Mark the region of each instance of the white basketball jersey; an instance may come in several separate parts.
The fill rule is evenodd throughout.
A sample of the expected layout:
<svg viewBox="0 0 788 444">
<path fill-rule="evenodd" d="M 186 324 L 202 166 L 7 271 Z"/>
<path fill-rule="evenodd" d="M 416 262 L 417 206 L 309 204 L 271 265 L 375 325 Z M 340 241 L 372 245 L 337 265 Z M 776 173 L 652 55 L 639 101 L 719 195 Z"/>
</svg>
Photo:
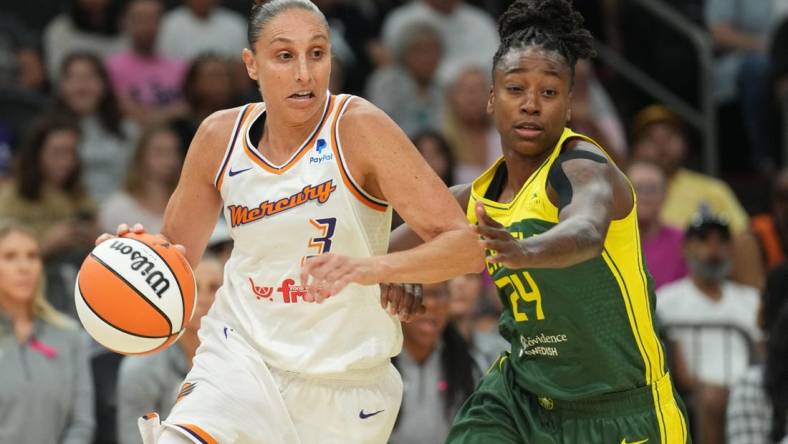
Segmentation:
<svg viewBox="0 0 788 444">
<path fill-rule="evenodd" d="M 321 304 L 304 302 L 304 289 L 299 281 L 302 262 L 306 257 L 328 252 L 355 257 L 385 254 L 388 246 L 392 210 L 388 204 L 367 194 L 351 177 L 341 147 L 338 131 L 338 122 L 353 96 L 329 94 L 322 118 L 312 133 L 284 164 L 276 165 L 266 159 L 249 138 L 250 127 L 266 112 L 264 103 L 249 104 L 239 113 L 225 157 L 216 177 L 216 184 L 224 200 L 223 212 L 234 240 L 234 248 L 225 270 L 225 280 L 209 316 L 223 320 L 240 331 L 260 352 L 269 365 L 282 370 L 321 375 L 364 369 L 378 366 L 401 351 L 402 336 L 399 321 L 381 308 L 379 301 L 380 287 L 353 284 Z"/>
</svg>

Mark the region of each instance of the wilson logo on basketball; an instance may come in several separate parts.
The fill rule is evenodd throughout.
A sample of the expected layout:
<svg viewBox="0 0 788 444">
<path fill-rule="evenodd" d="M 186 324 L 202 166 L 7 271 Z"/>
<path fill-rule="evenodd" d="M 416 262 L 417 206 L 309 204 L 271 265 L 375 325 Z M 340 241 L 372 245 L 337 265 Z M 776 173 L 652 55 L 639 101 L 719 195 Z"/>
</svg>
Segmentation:
<svg viewBox="0 0 788 444">
<path fill-rule="evenodd" d="M 131 263 L 130 268 L 140 273 L 141 276 L 145 277 L 145 281 L 160 299 L 170 287 L 170 282 L 160 270 L 153 271 L 154 263 L 144 255 L 126 243 L 115 240 L 110 245 L 110 249 L 117 251 L 124 255 L 129 256 Z"/>
<path fill-rule="evenodd" d="M 194 275 L 185 257 L 170 244 L 153 235 L 145 233 L 130 233 L 124 236 L 102 242 L 94 248 L 82 264 L 75 284 L 74 299 L 80 321 L 93 338 L 109 349 L 126 354 L 144 354 L 165 348 L 177 339 L 194 312 L 196 295 Z"/>
</svg>

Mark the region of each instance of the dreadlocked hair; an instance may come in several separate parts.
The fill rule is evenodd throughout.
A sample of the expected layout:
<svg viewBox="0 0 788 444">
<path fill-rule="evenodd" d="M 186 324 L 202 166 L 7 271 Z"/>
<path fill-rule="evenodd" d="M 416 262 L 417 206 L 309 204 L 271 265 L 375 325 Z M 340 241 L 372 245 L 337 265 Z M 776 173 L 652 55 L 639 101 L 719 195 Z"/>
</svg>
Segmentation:
<svg viewBox="0 0 788 444">
<path fill-rule="evenodd" d="M 571 70 L 573 77 L 575 64 L 579 59 L 590 58 L 596 55 L 592 44 L 593 38 L 590 32 L 583 27 L 584 20 L 581 14 L 574 10 L 569 0 L 517 0 L 499 17 L 498 30 L 501 42 L 493 60 L 493 68 L 496 67 L 501 58 L 513 49 L 537 47 L 556 52 L 562 56 Z"/>
</svg>

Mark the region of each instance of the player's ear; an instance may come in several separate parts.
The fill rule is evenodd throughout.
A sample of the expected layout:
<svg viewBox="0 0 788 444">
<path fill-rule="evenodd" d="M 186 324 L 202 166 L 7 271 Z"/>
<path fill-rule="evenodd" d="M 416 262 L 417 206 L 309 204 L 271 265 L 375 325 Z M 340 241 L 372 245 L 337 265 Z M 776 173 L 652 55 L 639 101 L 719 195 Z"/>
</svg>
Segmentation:
<svg viewBox="0 0 788 444">
<path fill-rule="evenodd" d="M 491 115 L 492 113 L 493 115 L 494 103 L 494 87 L 491 87 L 490 89 L 488 101 L 487 106 L 487 113 Z"/>
<path fill-rule="evenodd" d="M 255 59 L 254 54 L 250 49 L 246 48 L 242 50 L 242 58 L 248 74 L 251 79 L 256 81 L 258 80 L 256 59 Z"/>
</svg>

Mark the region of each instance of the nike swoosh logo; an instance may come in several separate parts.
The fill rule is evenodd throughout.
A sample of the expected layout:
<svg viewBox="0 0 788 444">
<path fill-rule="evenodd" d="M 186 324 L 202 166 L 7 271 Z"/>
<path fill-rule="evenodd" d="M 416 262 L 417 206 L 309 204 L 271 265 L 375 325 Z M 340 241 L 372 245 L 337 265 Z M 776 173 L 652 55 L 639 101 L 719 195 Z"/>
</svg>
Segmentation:
<svg viewBox="0 0 788 444">
<path fill-rule="evenodd" d="M 236 176 L 234 175 L 240 174 L 251 169 L 251 167 L 245 169 L 234 171 L 231 168 L 229 171 L 228 175 L 231 177 Z"/>
<path fill-rule="evenodd" d="M 644 444 L 648 442 L 648 439 L 637 441 L 628 442 L 625 437 L 625 439 L 622 439 L 621 444 Z"/>
<path fill-rule="evenodd" d="M 363 408 L 359 413 L 359 418 L 364 419 L 374 416 L 384 411 L 385 410 L 380 410 L 372 413 L 366 414 L 364 413 Z"/>
</svg>

